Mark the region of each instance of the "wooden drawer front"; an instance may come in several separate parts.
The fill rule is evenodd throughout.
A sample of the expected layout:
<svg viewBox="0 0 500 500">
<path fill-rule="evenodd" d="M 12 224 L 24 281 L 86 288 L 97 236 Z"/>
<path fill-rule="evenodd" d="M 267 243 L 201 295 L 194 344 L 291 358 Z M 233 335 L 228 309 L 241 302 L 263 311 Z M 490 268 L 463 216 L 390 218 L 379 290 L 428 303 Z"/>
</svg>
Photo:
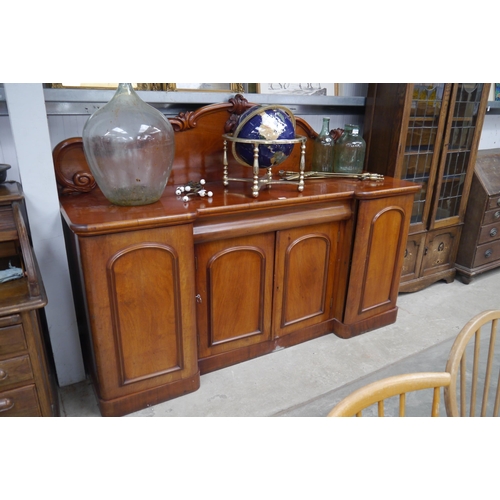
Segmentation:
<svg viewBox="0 0 500 500">
<path fill-rule="evenodd" d="M 493 210 L 486 211 L 484 216 L 483 223 L 483 224 L 500 223 L 500 207 Z"/>
<path fill-rule="evenodd" d="M 22 325 L 18 324 L 18 325 L 11 326 L 3 328 L 0 328 L 0 356 L 11 354 L 28 349 L 27 348 L 24 333 Z"/>
<path fill-rule="evenodd" d="M 12 208 L 9 206 L 0 207 L 0 241 L 5 241 L 14 240 L 18 237 L 16 225 L 14 219 Z"/>
<path fill-rule="evenodd" d="M 476 254 L 473 265 L 474 268 L 483 265 L 493 262 L 500 259 L 500 240 L 496 240 L 490 244 L 486 244 L 479 246 L 476 251 Z"/>
<path fill-rule="evenodd" d="M 500 222 L 495 223 L 491 224 L 481 227 L 478 243 L 480 245 L 492 241 L 494 241 L 500 238 Z"/>
<path fill-rule="evenodd" d="M 29 386 L 9 391 L 0 392 L 0 417 L 41 417 L 41 412 L 39 406 L 36 390 L 34 385 Z"/>
<path fill-rule="evenodd" d="M 498 194 L 493 196 L 492 196 L 489 198 L 487 210 L 491 210 L 500 208 L 500 194 Z"/>
<path fill-rule="evenodd" d="M 33 379 L 33 374 L 29 358 L 26 354 L 25 356 L 18 357 L 0 361 L 0 390 L 2 390 L 19 383 L 29 381 Z"/>
</svg>

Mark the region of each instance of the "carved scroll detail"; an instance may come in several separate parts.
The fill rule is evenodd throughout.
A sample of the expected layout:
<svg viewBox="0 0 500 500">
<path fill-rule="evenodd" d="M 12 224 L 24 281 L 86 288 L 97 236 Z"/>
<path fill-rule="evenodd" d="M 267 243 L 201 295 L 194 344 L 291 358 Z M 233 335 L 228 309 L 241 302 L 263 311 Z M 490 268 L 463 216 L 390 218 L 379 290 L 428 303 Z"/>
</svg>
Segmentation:
<svg viewBox="0 0 500 500">
<path fill-rule="evenodd" d="M 55 172 L 59 193 L 62 195 L 66 195 L 78 193 L 84 193 L 92 191 L 97 185 L 86 161 L 83 149 L 83 142 L 81 137 L 74 137 L 65 140 L 58 144 L 53 152 L 53 157 Z"/>
<path fill-rule="evenodd" d="M 255 105 L 248 102 L 246 98 L 242 94 L 238 94 L 228 100 L 231 105 L 228 109 L 229 113 L 240 115 L 245 111 Z"/>
<path fill-rule="evenodd" d="M 234 97 L 229 99 L 228 103 L 219 103 L 206 106 L 194 111 L 181 112 L 175 118 L 168 118 L 175 132 L 181 132 L 196 128 L 198 121 L 202 116 L 226 109 L 231 115 L 224 127 L 224 133 L 228 133 L 233 132 L 239 117 L 245 110 L 255 105 L 250 103 L 249 103 L 243 95 L 238 94 Z"/>
<path fill-rule="evenodd" d="M 74 174 L 73 179 L 74 184 L 79 192 L 88 192 L 96 187 L 96 183 L 94 178 L 92 174 L 88 172 L 82 172 L 78 172 Z"/>
<path fill-rule="evenodd" d="M 245 97 L 238 93 L 234 98 L 229 99 L 230 106 L 227 111 L 231 114 L 230 118 L 226 121 L 224 128 L 224 133 L 233 133 L 237 127 L 238 121 L 240 117 L 246 110 L 255 105 L 247 101 Z"/>
<path fill-rule="evenodd" d="M 169 122 L 170 122 L 175 132 L 179 132 L 187 130 L 196 127 L 197 123 L 197 112 L 188 111 L 186 112 L 182 112 L 178 114 L 176 118 L 169 118 Z"/>
</svg>

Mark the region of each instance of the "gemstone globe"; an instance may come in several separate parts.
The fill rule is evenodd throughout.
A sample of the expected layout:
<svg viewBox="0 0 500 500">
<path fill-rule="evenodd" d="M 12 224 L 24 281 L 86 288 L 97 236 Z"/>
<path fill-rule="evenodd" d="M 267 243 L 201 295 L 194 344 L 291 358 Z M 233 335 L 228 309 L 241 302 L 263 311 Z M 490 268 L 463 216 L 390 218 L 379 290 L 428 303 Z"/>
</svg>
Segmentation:
<svg viewBox="0 0 500 500">
<path fill-rule="evenodd" d="M 240 117 L 233 136 L 238 139 L 271 141 L 295 139 L 295 118 L 293 114 L 288 108 L 277 105 L 257 105 L 244 112 Z M 287 159 L 294 147 L 293 143 L 277 143 L 273 144 L 259 144 L 259 151 L 258 160 L 260 168 L 268 168 L 278 165 Z M 232 147 L 234 156 L 239 163 L 249 166 L 253 166 L 254 160 L 254 144 L 234 141 Z"/>
</svg>

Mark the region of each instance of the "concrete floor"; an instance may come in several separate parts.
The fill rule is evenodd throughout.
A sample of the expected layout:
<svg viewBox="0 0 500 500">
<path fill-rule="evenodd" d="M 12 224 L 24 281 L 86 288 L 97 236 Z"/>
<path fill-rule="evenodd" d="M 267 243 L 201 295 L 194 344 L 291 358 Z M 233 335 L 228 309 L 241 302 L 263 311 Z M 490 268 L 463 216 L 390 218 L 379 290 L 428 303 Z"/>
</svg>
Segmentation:
<svg viewBox="0 0 500 500">
<path fill-rule="evenodd" d="M 341 399 L 358 387 L 373 380 L 394 374 L 418 371 L 444 371 L 450 346 L 460 330 L 471 317 L 486 309 L 500 309 L 500 268 L 479 276 L 467 286 L 458 279 L 449 284 L 438 282 L 419 292 L 402 294 L 398 298 L 399 313 L 396 323 L 348 340 L 341 339 L 332 334 L 201 376 L 201 388 L 195 392 L 131 414 L 127 417 L 323 417 Z M 60 389 L 61 415 L 69 417 L 100 417 L 98 406 L 90 383 L 86 381 Z"/>
</svg>

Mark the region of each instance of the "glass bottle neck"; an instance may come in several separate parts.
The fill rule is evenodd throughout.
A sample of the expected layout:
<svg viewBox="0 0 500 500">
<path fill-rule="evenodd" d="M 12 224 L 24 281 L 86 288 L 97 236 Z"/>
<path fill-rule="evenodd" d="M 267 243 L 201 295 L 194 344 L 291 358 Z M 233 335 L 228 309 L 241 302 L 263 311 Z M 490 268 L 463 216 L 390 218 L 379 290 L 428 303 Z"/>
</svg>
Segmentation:
<svg viewBox="0 0 500 500">
<path fill-rule="evenodd" d="M 117 92 L 115 93 L 126 94 L 132 94 L 134 91 L 133 87 L 131 83 L 119 83 L 117 88 Z"/>
<path fill-rule="evenodd" d="M 321 136 L 329 134 L 329 122 L 330 122 L 329 118 L 323 118 L 323 123 L 322 128 L 320 134 Z"/>
<path fill-rule="evenodd" d="M 348 125 L 346 124 L 344 129 L 346 134 L 357 136 L 359 135 L 359 127 L 356 125 Z"/>
</svg>

